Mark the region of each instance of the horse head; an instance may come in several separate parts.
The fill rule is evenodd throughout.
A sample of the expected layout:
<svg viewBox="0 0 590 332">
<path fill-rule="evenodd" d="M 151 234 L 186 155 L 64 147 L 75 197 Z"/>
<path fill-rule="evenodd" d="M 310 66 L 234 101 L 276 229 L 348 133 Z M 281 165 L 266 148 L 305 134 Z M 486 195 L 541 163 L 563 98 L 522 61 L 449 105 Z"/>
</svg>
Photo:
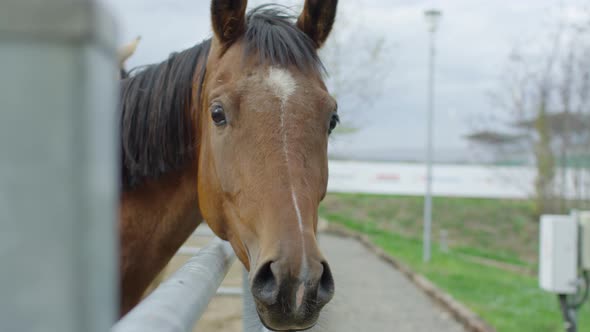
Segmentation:
<svg viewBox="0 0 590 332">
<path fill-rule="evenodd" d="M 334 293 L 334 283 L 328 263 L 320 251 L 317 240 L 318 207 L 326 192 L 328 177 L 327 145 L 330 133 L 338 123 L 337 106 L 323 81 L 323 68 L 317 52 L 327 39 L 335 19 L 337 0 L 306 0 L 302 14 L 296 17 L 277 7 L 262 6 L 246 14 L 247 0 L 214 0 L 211 5 L 212 25 L 214 33 L 198 98 L 200 107 L 196 121 L 198 136 L 198 194 L 201 213 L 214 232 L 231 243 L 239 259 L 249 271 L 249 280 L 258 313 L 264 325 L 270 329 L 279 331 L 308 329 L 316 323 L 322 307 L 330 301 Z"/>
</svg>

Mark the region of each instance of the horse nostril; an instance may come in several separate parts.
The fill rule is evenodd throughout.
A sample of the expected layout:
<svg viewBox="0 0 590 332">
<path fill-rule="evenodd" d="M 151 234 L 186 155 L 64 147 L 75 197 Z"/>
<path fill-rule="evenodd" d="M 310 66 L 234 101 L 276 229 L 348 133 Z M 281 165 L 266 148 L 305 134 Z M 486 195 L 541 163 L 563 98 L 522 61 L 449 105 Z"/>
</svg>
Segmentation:
<svg viewBox="0 0 590 332">
<path fill-rule="evenodd" d="M 328 303 L 332 298 L 334 294 L 335 288 L 334 281 L 328 262 L 322 262 L 323 271 L 321 276 L 319 285 L 318 290 L 318 302 L 322 304 Z"/>
<path fill-rule="evenodd" d="M 267 305 L 273 305 L 277 300 L 278 293 L 277 280 L 271 268 L 273 262 L 269 261 L 261 266 L 256 273 L 252 283 L 252 293 L 255 298 L 260 301 Z"/>
</svg>

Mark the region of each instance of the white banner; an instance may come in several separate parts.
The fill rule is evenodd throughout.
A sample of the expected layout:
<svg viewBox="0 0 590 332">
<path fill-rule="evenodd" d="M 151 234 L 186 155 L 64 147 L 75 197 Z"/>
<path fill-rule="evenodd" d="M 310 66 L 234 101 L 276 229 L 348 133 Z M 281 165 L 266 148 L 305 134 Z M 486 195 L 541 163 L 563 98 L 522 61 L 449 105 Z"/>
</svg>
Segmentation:
<svg viewBox="0 0 590 332">
<path fill-rule="evenodd" d="M 535 169 L 528 167 L 508 167 L 473 165 L 433 165 L 433 195 L 493 198 L 527 198 L 532 195 L 535 175 Z M 426 186 L 426 168 L 424 164 L 376 162 L 342 161 L 330 161 L 330 175 L 328 189 L 331 192 L 369 193 L 378 194 L 424 195 Z"/>
</svg>

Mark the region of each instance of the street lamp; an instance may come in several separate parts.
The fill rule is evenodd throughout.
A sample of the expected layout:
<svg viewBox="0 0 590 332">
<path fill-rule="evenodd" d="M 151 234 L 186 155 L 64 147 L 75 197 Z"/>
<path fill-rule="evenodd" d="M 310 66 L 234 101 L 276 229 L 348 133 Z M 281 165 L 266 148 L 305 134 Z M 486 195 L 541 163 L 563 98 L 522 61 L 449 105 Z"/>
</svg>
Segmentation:
<svg viewBox="0 0 590 332">
<path fill-rule="evenodd" d="M 432 140 L 434 109 L 434 88 L 435 44 L 435 35 L 442 13 L 441 11 L 433 9 L 424 11 L 424 15 L 428 25 L 430 36 L 429 61 L 428 97 L 427 134 L 427 142 L 426 165 L 427 170 L 426 181 L 426 191 L 424 203 L 424 210 L 423 249 L 423 262 L 429 262 L 431 258 L 431 235 L 432 213 L 432 164 L 433 144 Z"/>
</svg>

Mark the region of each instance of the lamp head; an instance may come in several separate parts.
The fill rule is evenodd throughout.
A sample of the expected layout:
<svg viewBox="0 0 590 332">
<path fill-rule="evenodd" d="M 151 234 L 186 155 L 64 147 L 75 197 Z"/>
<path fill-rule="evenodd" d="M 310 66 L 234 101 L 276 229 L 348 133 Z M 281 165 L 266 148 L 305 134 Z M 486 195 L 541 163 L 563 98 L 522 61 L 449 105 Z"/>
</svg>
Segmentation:
<svg viewBox="0 0 590 332">
<path fill-rule="evenodd" d="M 436 31 L 439 22 L 442 15 L 442 11 L 438 10 L 435 9 L 425 10 L 424 15 L 425 17 L 429 26 L 429 31 L 432 32 Z"/>
</svg>

